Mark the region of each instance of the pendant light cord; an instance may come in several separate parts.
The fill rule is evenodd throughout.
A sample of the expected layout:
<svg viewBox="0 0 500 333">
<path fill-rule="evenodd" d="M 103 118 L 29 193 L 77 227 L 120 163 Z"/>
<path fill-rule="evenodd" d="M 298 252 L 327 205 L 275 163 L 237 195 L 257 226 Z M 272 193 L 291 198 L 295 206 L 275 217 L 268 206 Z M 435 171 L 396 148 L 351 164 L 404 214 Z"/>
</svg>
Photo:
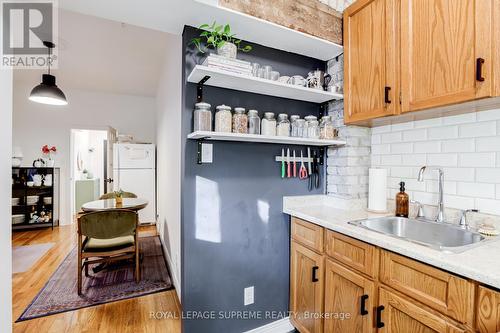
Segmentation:
<svg viewBox="0 0 500 333">
<path fill-rule="evenodd" d="M 48 73 L 50 76 L 50 71 L 51 55 L 51 49 L 52 48 L 48 47 Z"/>
</svg>

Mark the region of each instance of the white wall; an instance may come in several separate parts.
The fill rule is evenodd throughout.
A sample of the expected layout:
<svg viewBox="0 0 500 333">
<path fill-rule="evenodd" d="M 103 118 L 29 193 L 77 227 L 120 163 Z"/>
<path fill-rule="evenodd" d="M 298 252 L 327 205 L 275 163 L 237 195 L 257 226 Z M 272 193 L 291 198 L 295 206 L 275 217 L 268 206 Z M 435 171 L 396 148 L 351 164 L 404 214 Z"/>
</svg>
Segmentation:
<svg viewBox="0 0 500 333">
<path fill-rule="evenodd" d="M 179 296 L 181 292 L 181 212 L 181 111 L 182 89 L 182 41 L 180 36 L 169 35 L 166 41 L 169 45 L 168 51 L 166 55 L 157 95 L 157 210 L 159 216 L 157 226 L 165 248 L 171 268 L 173 281 Z"/>
<path fill-rule="evenodd" d="M 0 332 L 11 332 L 12 328 L 12 290 L 11 277 L 12 271 L 11 234 L 11 183 L 12 175 L 11 152 L 12 130 L 12 71 L 7 69 L 2 69 L 0 73 L 0 140 L 1 144 L 0 155 L 0 221 L 4 222 L 0 224 L 0 255 L 2 262 L 0 269 L 0 293 L 2 300 L 0 303 Z"/>
<path fill-rule="evenodd" d="M 32 161 L 41 156 L 40 148 L 45 144 L 54 145 L 59 149 L 55 157 L 57 166 L 61 167 L 61 201 L 60 224 L 68 224 L 72 222 L 70 203 L 70 158 L 70 145 L 71 129 L 107 129 L 108 125 L 114 127 L 121 133 L 131 134 L 138 140 L 149 142 L 155 142 L 156 103 L 154 98 L 148 97 L 102 93 L 86 91 L 63 89 L 68 99 L 69 104 L 64 107 L 57 107 L 34 103 L 27 100 L 32 86 L 20 84 L 15 85 L 14 90 L 13 133 L 13 145 L 21 147 L 24 154 L 23 165 L 31 165 Z"/>
<path fill-rule="evenodd" d="M 485 213 L 500 215 L 500 109 L 490 110 L 432 119 L 372 128 L 372 166 L 388 168 L 388 177 L 389 197 L 393 199 L 402 179 L 406 183 L 410 198 L 420 201 L 425 204 L 436 205 L 438 200 L 437 172 L 426 171 L 425 175 L 428 180 L 422 183 L 415 181 L 419 168 L 424 165 L 443 167 L 445 172 L 444 197 L 446 207 L 460 209 L 476 208 Z"/>
</svg>

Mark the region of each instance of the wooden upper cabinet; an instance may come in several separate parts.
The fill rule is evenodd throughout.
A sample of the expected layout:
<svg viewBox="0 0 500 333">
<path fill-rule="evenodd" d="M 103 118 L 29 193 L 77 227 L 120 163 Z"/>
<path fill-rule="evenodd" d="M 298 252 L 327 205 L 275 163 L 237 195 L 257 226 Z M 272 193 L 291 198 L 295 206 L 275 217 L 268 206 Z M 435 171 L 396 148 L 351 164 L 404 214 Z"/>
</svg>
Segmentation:
<svg viewBox="0 0 500 333">
<path fill-rule="evenodd" d="M 324 275 L 324 260 L 323 256 L 292 240 L 291 245 L 290 293 L 290 309 L 295 314 L 291 316 L 291 320 L 295 326 L 303 333 L 319 333 L 323 332 L 323 320 L 320 318 L 315 318 L 314 314 L 321 314 L 323 311 Z"/>
<path fill-rule="evenodd" d="M 492 95 L 492 49 L 491 45 L 492 31 L 492 0 L 401 0 L 401 74 L 402 112 L 406 112 L 458 103 Z"/>
<path fill-rule="evenodd" d="M 430 333 L 434 332 L 439 333 L 462 333 L 467 331 L 458 327 L 445 317 L 433 311 L 415 303 L 413 300 L 382 288 L 380 288 L 379 295 L 379 303 L 381 304 L 377 309 L 377 316 L 380 320 L 377 321 L 380 333 L 394 333 L 409 332 Z"/>
<path fill-rule="evenodd" d="M 491 333 L 500 332 L 500 292 L 495 291 L 482 286 L 478 287 L 478 297 L 476 319 L 477 317 L 477 328 L 478 332 L 483 333 Z"/>
<path fill-rule="evenodd" d="M 344 123 L 350 123 L 385 116 L 397 114 L 399 107 L 399 84 L 397 76 L 399 49 L 396 42 L 397 14 L 396 0 L 359 0 L 344 11 Z"/>
<path fill-rule="evenodd" d="M 374 331 L 373 324 L 374 306 L 376 303 L 376 295 L 374 283 L 368 279 L 363 277 L 340 265 L 331 260 L 327 259 L 325 269 L 325 313 L 334 314 L 349 313 L 350 317 L 344 320 L 337 318 L 325 318 L 324 328 L 324 332 L 347 332 L 366 333 Z"/>
</svg>

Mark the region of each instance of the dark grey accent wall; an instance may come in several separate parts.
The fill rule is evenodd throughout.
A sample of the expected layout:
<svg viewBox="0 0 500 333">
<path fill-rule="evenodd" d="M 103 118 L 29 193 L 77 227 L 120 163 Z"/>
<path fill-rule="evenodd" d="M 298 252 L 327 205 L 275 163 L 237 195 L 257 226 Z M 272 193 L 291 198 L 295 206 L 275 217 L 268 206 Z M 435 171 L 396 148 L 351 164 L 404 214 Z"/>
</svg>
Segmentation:
<svg viewBox="0 0 500 333">
<path fill-rule="evenodd" d="M 273 322 L 273 318 L 265 318 L 265 311 L 287 311 L 289 300 L 289 219 L 282 211 L 282 196 L 324 193 L 324 167 L 321 168 L 322 184 L 320 189 L 308 193 L 306 181 L 280 178 L 280 164 L 273 161 L 274 157 L 281 154 L 282 145 L 248 143 L 214 142 L 214 164 L 197 165 L 197 141 L 184 139 L 183 143 L 182 216 L 182 306 L 184 311 L 215 311 L 217 318 L 220 311 L 260 311 L 264 319 L 241 320 L 235 319 L 197 320 L 185 319 L 183 323 L 184 332 L 224 333 L 243 332 Z M 214 106 L 221 104 L 257 109 L 261 115 L 266 111 L 301 115 L 318 114 L 320 105 L 206 86 L 203 100 Z M 305 76 L 311 70 L 325 67 L 325 62 L 256 45 L 254 50 L 247 54 L 239 53 L 239 58 L 271 65 L 284 75 L 300 74 Z M 193 28 L 186 27 L 183 34 L 184 58 L 182 133 L 183 139 L 192 131 L 192 112 L 196 98 L 196 84 L 186 82 L 187 77 L 196 63 L 200 63 L 204 55 L 198 55 L 188 43 L 197 31 Z M 255 285 L 255 304 L 243 306 L 243 288 Z M 287 146 L 297 150 L 298 155 L 300 147 Z"/>
</svg>

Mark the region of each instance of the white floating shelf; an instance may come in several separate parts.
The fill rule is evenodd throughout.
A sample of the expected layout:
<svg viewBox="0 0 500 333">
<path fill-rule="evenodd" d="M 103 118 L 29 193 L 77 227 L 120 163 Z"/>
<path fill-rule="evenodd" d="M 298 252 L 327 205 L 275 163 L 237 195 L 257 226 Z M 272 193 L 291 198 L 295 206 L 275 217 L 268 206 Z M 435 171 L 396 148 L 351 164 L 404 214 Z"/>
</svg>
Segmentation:
<svg viewBox="0 0 500 333">
<path fill-rule="evenodd" d="M 254 93 L 285 98 L 316 103 L 322 103 L 330 101 L 343 99 L 343 95 L 322 90 L 302 87 L 256 77 L 232 73 L 218 69 L 200 65 L 196 65 L 188 77 L 188 82 L 197 83 L 201 81 L 206 76 L 211 76 L 204 84 L 206 85 Z"/>
<path fill-rule="evenodd" d="M 187 139 L 202 139 L 222 141 L 250 142 L 261 143 L 268 143 L 283 144 L 298 145 L 321 146 L 339 146 L 347 144 L 342 140 L 326 140 L 314 139 L 291 137 L 269 136 L 250 134 L 226 133 L 203 131 L 197 131 L 189 134 Z"/>
</svg>

